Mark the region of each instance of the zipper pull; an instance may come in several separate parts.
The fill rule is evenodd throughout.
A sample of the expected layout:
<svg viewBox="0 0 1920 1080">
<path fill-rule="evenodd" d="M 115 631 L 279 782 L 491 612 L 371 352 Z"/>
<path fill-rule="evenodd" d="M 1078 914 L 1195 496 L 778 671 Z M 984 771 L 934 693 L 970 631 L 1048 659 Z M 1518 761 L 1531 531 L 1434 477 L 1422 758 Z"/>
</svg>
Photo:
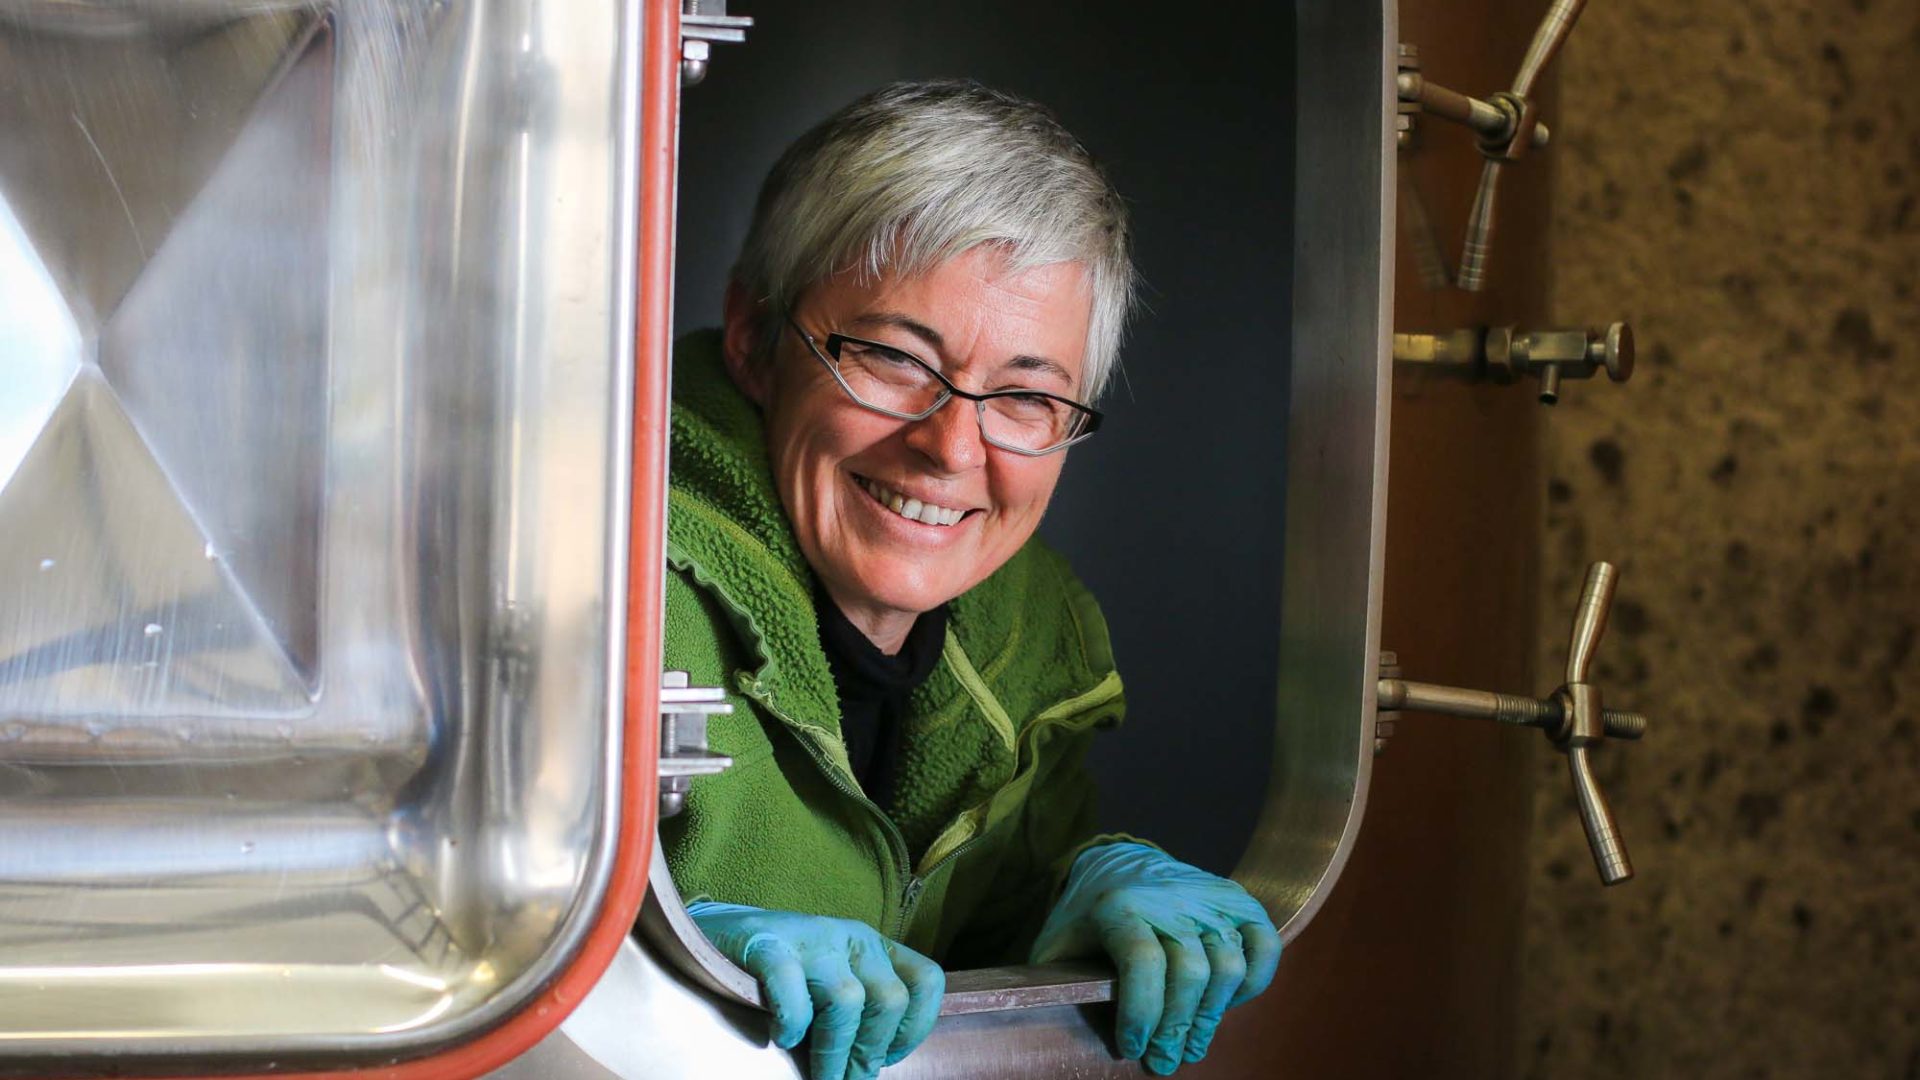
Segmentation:
<svg viewBox="0 0 1920 1080">
<path fill-rule="evenodd" d="M 924 888 L 924 880 L 916 876 L 909 879 L 902 893 L 901 905 L 897 921 L 897 931 L 894 936 L 895 940 L 904 941 L 909 926 Z"/>
</svg>

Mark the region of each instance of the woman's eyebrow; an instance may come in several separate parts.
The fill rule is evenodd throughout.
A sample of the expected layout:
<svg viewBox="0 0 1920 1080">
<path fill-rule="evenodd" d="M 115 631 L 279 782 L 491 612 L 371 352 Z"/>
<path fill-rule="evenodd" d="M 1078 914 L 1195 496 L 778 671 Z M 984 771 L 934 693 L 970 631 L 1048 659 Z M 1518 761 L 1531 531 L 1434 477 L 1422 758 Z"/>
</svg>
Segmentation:
<svg viewBox="0 0 1920 1080">
<path fill-rule="evenodd" d="M 862 313 L 851 322 L 857 328 L 881 326 L 899 329 L 922 339 L 936 351 L 943 351 L 945 347 L 944 339 L 937 331 L 903 313 L 886 311 Z"/>
<path fill-rule="evenodd" d="M 1023 353 L 1012 358 L 1002 365 L 1003 370 L 1009 368 L 1022 371 L 1036 372 L 1051 376 L 1068 385 L 1072 385 L 1073 379 L 1064 366 L 1058 362 L 1047 358 Z"/>
<path fill-rule="evenodd" d="M 934 329 L 903 313 L 891 311 L 865 312 L 851 320 L 854 328 L 887 327 L 898 329 L 918 337 L 931 346 L 935 352 L 945 352 L 944 338 Z M 1052 359 L 1030 354 L 1019 354 L 1000 364 L 1000 370 L 1013 370 L 1038 373 L 1052 377 L 1070 386 L 1074 380 L 1064 365 Z"/>
</svg>

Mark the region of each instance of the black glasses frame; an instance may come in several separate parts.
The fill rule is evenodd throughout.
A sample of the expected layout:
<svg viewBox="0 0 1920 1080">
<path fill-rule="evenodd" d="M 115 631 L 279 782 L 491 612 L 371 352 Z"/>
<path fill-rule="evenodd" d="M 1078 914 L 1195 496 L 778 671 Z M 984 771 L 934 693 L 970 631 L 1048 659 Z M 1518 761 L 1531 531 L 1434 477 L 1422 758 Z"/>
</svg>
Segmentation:
<svg viewBox="0 0 1920 1080">
<path fill-rule="evenodd" d="M 828 334 L 823 344 L 802 328 L 789 313 L 786 322 L 802 339 L 816 358 L 824 365 L 849 398 L 862 407 L 885 416 L 910 421 L 926 420 L 954 397 L 973 402 L 983 441 L 1000 449 L 1025 456 L 1038 457 L 1058 452 L 1095 434 L 1104 418 L 1101 412 L 1083 403 L 1042 390 L 1014 388 L 978 393 L 961 390 L 939 371 L 911 352 L 889 344 L 838 333 Z M 860 398 L 846 382 L 839 369 L 840 349 L 848 342 L 897 354 L 913 362 L 945 388 L 928 408 L 918 413 L 902 413 L 875 405 Z M 987 433 L 985 421 L 985 403 L 990 399 L 1016 396 L 1040 396 L 1069 407 L 1082 417 L 1080 428 L 1073 436 L 1054 446 L 1039 450 L 1021 448 L 997 440 Z"/>
</svg>

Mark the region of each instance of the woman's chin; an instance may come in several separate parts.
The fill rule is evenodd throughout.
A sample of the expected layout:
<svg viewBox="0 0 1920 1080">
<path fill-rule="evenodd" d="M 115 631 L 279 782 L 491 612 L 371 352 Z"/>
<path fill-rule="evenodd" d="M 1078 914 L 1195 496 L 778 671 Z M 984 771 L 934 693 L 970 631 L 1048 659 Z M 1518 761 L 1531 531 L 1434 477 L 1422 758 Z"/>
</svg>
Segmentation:
<svg viewBox="0 0 1920 1080">
<path fill-rule="evenodd" d="M 898 573 L 890 575 L 886 572 L 890 567 L 888 561 L 878 561 L 868 566 L 854 583 L 865 601 L 877 607 L 898 611 L 919 613 L 932 610 L 951 600 L 965 589 L 957 587 L 950 588 L 937 581 L 913 573 L 909 568 L 897 567 Z"/>
</svg>

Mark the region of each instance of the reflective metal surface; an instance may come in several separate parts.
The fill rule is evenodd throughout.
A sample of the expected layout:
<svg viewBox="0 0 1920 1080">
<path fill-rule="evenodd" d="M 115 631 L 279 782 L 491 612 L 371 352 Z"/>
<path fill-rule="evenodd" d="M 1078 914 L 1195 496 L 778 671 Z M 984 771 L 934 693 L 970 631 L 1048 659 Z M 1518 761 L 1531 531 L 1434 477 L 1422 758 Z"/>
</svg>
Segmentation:
<svg viewBox="0 0 1920 1080">
<path fill-rule="evenodd" d="M 419 0 L 117 2 L 0 0 L 0 787 L 0 1069 L 100 1053 L 123 1063 L 189 1053 L 196 1070 L 391 1059 L 495 1021 L 556 970 L 592 916 L 614 842 L 624 595 L 634 178 L 631 5 L 524 0 L 478 5 Z"/>
<path fill-rule="evenodd" d="M 1294 318 L 1278 714 L 1272 778 L 1259 830 L 1234 875 L 1266 902 L 1288 941 L 1295 939 L 1331 891 L 1358 832 L 1372 768 L 1384 536 L 1394 248 L 1397 34 L 1393 3 L 1357 4 L 1325 0 L 1297 5 L 1299 57 Z"/>
<path fill-rule="evenodd" d="M 646 950 L 629 942 L 598 985 L 554 1034 L 509 1066 L 490 1074 L 498 1080 L 601 1080 L 605 1078 L 802 1080 L 805 1049 L 789 1054 L 771 1044 L 766 1013 L 701 991 Z M 883 1072 L 889 1078 L 1037 1077 L 1122 1078 L 1144 1076 L 1139 1063 L 1118 1058 L 1110 1044 L 1111 1008 L 1039 1001 L 1030 1007 L 943 1014 L 932 1035 L 911 1056 Z M 1180 1075 L 1250 1075 L 1211 1061 L 1182 1067 Z M 1236 1029 L 1231 1017 L 1223 1032 Z"/>
<path fill-rule="evenodd" d="M 772 1045 L 768 1015 L 757 1008 L 736 1004 L 699 991 L 630 940 L 616 957 L 603 979 L 551 1036 L 510 1065 L 491 1074 L 497 1080 L 585 1080 L 614 1077 L 665 1080 L 672 1078 L 765 1078 L 769 1080 L 805 1080 L 799 1058 Z M 891 1078 L 902 1065 L 886 1071 Z"/>
</svg>

